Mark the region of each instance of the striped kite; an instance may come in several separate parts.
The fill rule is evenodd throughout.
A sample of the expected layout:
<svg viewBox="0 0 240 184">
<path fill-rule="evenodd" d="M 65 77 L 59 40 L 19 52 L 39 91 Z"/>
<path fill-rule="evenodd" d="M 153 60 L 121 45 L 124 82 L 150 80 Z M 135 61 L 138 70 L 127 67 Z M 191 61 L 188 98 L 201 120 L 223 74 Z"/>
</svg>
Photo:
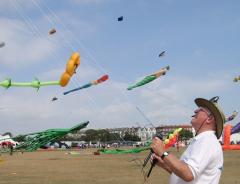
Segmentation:
<svg viewBox="0 0 240 184">
<path fill-rule="evenodd" d="M 63 94 L 66 95 L 75 91 L 81 90 L 82 89 L 91 87 L 91 86 L 99 84 L 109 79 L 109 76 L 107 75 L 105 75 L 100 78 L 84 85 L 74 89 L 64 92 Z"/>
</svg>

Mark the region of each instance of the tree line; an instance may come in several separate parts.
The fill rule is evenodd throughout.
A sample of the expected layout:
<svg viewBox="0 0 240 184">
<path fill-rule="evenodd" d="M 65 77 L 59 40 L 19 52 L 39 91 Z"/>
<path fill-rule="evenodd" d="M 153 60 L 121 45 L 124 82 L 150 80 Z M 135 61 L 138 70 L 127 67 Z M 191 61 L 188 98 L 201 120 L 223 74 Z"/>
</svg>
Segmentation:
<svg viewBox="0 0 240 184">
<path fill-rule="evenodd" d="M 57 140 L 62 141 L 74 141 L 99 142 L 110 142 L 129 141 L 141 141 L 141 138 L 135 134 L 134 134 L 127 132 L 121 137 L 119 133 L 111 133 L 106 129 L 94 130 L 96 129 L 90 129 L 85 131 L 84 135 L 80 136 L 81 137 L 75 136 L 77 137 L 68 135 Z M 188 140 L 193 137 L 193 135 L 191 131 L 184 129 L 179 133 L 179 138 L 177 139 L 183 141 Z M 20 141 L 18 142 L 24 141 L 24 136 L 20 136 L 16 138 L 15 141 Z M 7 132 L 2 135 L 10 135 L 10 137 L 12 137 L 12 133 L 11 132 Z"/>
</svg>

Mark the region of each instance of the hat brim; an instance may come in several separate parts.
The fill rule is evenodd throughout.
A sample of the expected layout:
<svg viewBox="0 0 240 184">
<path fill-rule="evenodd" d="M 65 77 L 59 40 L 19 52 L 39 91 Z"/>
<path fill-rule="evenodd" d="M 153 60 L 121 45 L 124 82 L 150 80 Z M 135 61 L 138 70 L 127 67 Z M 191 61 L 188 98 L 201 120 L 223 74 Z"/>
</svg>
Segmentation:
<svg viewBox="0 0 240 184">
<path fill-rule="evenodd" d="M 216 135 L 218 139 L 219 139 L 221 135 L 223 130 L 224 118 L 221 112 L 217 106 L 212 102 L 211 102 L 208 100 L 202 98 L 198 98 L 194 100 L 196 101 L 195 102 L 198 107 L 204 107 L 208 109 L 213 115 L 215 119 L 216 125 Z"/>
</svg>

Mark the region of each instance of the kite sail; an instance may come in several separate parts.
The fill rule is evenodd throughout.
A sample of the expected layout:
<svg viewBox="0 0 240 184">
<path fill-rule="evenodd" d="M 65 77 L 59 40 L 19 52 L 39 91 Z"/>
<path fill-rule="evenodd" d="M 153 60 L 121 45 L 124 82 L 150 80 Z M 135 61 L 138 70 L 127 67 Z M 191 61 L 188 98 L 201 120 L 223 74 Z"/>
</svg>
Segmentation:
<svg viewBox="0 0 240 184">
<path fill-rule="evenodd" d="M 43 82 L 39 81 L 36 77 L 32 82 L 13 82 L 10 78 L 3 80 L 5 81 L 0 82 L 0 86 L 4 87 L 7 89 L 10 87 L 32 87 L 37 89 L 38 91 L 41 86 L 59 85 L 65 87 L 68 83 L 71 77 L 75 72 L 76 74 L 76 70 L 80 63 L 80 55 L 76 52 L 72 54 L 67 64 L 65 72 L 62 75 L 59 81 L 51 81 Z"/>
<path fill-rule="evenodd" d="M 160 77 L 161 76 L 166 74 L 167 70 L 171 69 L 169 68 L 171 67 L 167 66 L 161 69 L 157 72 L 151 75 L 145 77 L 144 79 L 140 81 L 135 84 L 128 87 L 127 90 L 132 90 L 134 88 L 139 87 L 151 82 L 156 79 Z"/>
<path fill-rule="evenodd" d="M 66 95 L 75 91 L 81 90 L 82 89 L 91 87 L 91 86 L 99 84 L 109 79 L 109 76 L 107 75 L 105 75 L 100 78 L 89 83 L 77 88 L 64 92 L 63 94 Z"/>
<path fill-rule="evenodd" d="M 177 142 L 180 131 L 182 131 L 182 128 L 177 128 L 179 129 L 175 129 L 173 133 L 168 136 L 168 139 L 164 140 L 165 148 L 166 149 L 170 148 L 171 147 Z"/>
</svg>

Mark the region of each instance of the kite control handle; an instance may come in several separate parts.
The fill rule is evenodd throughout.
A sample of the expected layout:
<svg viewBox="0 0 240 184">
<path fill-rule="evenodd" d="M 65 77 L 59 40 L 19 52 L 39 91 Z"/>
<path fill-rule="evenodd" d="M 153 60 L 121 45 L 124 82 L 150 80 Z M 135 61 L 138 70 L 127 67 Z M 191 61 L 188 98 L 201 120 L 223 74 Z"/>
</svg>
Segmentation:
<svg viewBox="0 0 240 184">
<path fill-rule="evenodd" d="M 143 168 L 146 166 L 151 157 L 154 152 L 152 148 L 151 147 L 150 152 L 146 158 L 144 159 Z M 149 177 L 153 168 L 156 164 L 158 162 L 157 159 L 153 159 L 152 164 L 151 162 L 151 166 L 148 172 L 147 177 Z M 158 138 L 161 140 L 163 140 L 163 136 L 161 134 L 158 134 L 154 136 Z"/>
<path fill-rule="evenodd" d="M 176 143 L 177 142 L 177 138 L 179 134 L 179 133 L 182 129 L 183 128 L 178 128 L 176 129 L 175 129 L 173 133 L 169 134 L 168 138 L 164 140 L 164 145 L 165 149 L 169 148 L 170 147 Z M 147 174 L 147 178 L 149 177 L 153 168 L 156 164 L 158 161 L 157 159 L 153 159 L 152 164 L 151 162 L 151 166 Z M 144 161 L 143 167 L 142 169 L 144 168 L 154 152 L 151 148 L 151 150 L 149 154 Z M 163 140 L 163 136 L 160 134 L 159 134 L 154 137 L 158 137 L 161 140 Z"/>
<path fill-rule="evenodd" d="M 147 179 L 150 175 L 154 166 L 155 166 L 158 161 L 157 159 L 153 159 L 152 164 L 151 162 L 151 166 L 148 172 L 147 177 Z M 161 134 L 158 134 L 154 137 L 160 138 L 158 139 L 163 140 L 163 136 Z M 154 152 L 152 148 L 151 149 L 149 155 L 150 155 L 149 159 L 151 157 Z"/>
</svg>

